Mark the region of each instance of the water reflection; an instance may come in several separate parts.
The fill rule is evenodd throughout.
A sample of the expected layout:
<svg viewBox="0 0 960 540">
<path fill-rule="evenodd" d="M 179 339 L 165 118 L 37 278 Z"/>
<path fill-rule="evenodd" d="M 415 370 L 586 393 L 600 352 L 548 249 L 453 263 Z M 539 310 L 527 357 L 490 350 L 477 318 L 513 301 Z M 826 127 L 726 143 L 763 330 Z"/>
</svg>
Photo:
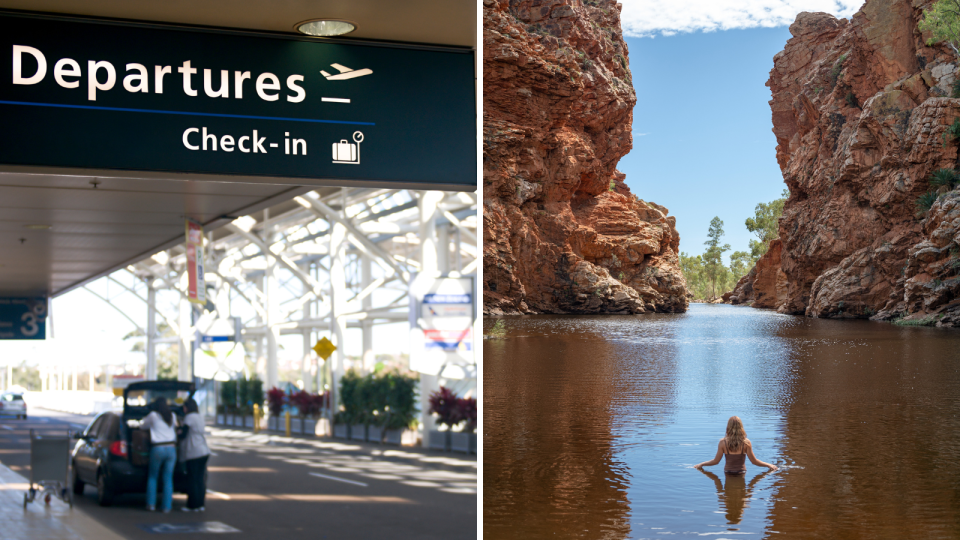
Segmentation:
<svg viewBox="0 0 960 540">
<path fill-rule="evenodd" d="M 739 307 L 694 305 L 688 314 L 632 317 L 541 317 L 505 319 L 509 339 L 484 343 L 484 529 L 486 538 L 661 538 L 665 537 L 760 538 L 787 534 L 799 538 L 960 538 L 960 418 L 960 333 L 951 330 L 895 327 L 883 323 L 813 320 Z M 748 476 L 704 479 L 691 465 L 711 458 L 730 415 L 741 416 L 758 458 L 781 466 L 783 470 L 763 475 L 748 463 Z"/>
<path fill-rule="evenodd" d="M 565 537 L 624 539 L 629 531 L 624 467 L 614 459 L 611 430 L 611 404 L 615 391 L 615 345 L 599 334 L 572 332 L 559 317 L 554 324 L 542 325 L 527 320 L 523 332 L 513 333 L 508 341 L 485 343 L 486 353 L 513 360 L 500 362 L 489 368 L 488 378 L 499 381 L 497 391 L 485 397 L 484 460 L 499 464 L 495 467 L 484 467 L 484 529 L 500 538 L 538 538 L 552 535 L 551 531 L 562 531 Z"/>
<path fill-rule="evenodd" d="M 740 523 L 744 510 L 752 496 L 755 487 L 760 479 L 768 474 L 769 470 L 754 476 L 748 484 L 746 480 L 746 475 L 735 475 L 725 474 L 725 483 L 718 476 L 710 471 L 702 470 L 701 473 L 714 481 L 721 508 L 724 512 L 728 525 L 736 525 Z"/>
</svg>

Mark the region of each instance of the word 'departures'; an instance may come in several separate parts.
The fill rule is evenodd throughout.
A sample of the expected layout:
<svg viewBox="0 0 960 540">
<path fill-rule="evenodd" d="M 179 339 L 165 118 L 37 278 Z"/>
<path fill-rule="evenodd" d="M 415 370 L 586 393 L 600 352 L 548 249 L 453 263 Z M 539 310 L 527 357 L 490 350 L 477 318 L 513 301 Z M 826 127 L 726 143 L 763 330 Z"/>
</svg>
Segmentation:
<svg viewBox="0 0 960 540">
<path fill-rule="evenodd" d="M 252 85 L 258 97 L 265 101 L 278 101 L 282 89 L 279 77 L 272 73 L 260 73 L 254 81 L 250 71 L 233 71 L 221 70 L 216 78 L 219 84 L 215 85 L 213 69 L 203 69 L 203 90 L 207 97 L 244 99 L 245 85 Z M 69 89 L 79 88 L 82 80 L 86 80 L 87 97 L 88 101 L 96 101 L 98 91 L 109 91 L 115 87 L 118 75 L 115 66 L 107 61 L 87 60 L 85 74 L 79 62 L 70 58 L 60 58 L 53 66 L 53 78 L 59 86 Z M 47 59 L 39 49 L 23 45 L 13 45 L 13 85 L 34 85 L 44 80 L 48 70 Z M 124 90 L 131 93 L 164 93 L 165 76 L 172 76 L 173 66 L 154 65 L 152 70 L 139 63 L 129 63 L 124 66 L 126 71 L 122 83 Z M 198 71 L 188 60 L 176 69 L 182 78 L 182 90 L 187 96 L 196 97 L 199 92 L 193 77 Z M 301 103 L 306 97 L 306 91 L 297 83 L 303 83 L 304 75 L 293 74 L 286 77 L 286 102 Z M 24 55 L 31 56 L 37 65 L 34 73 L 24 73 Z"/>
</svg>

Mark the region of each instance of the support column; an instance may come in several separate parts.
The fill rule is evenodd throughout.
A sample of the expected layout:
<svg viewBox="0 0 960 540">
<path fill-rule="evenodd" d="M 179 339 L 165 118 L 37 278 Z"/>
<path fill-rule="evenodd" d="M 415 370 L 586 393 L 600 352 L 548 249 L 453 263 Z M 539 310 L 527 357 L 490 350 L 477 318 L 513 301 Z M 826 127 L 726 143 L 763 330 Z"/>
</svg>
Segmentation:
<svg viewBox="0 0 960 540">
<path fill-rule="evenodd" d="M 156 325 L 156 290 L 153 285 L 153 278 L 149 277 L 147 285 L 147 312 L 146 347 L 146 380 L 157 380 L 156 347 L 157 330 Z"/>
<path fill-rule="evenodd" d="M 450 261 L 450 225 L 444 225 L 437 228 L 438 238 L 437 245 L 438 269 L 441 274 L 445 274 L 451 272 Z"/>
<path fill-rule="evenodd" d="M 362 359 L 363 367 L 366 372 L 372 372 L 375 365 L 375 355 L 373 349 L 373 330 L 374 332 L 373 319 L 366 318 L 361 321 L 362 341 Z M 361 258 L 361 290 L 365 290 L 373 282 L 372 271 L 372 259 L 364 254 Z M 362 310 L 369 312 L 372 308 L 372 294 L 365 297 L 362 301 Z"/>
<path fill-rule="evenodd" d="M 421 273 L 428 273 L 435 276 L 439 268 L 436 218 L 438 214 L 438 205 L 444 196 L 444 192 L 430 191 L 423 192 L 418 204 L 420 212 L 419 236 L 421 243 L 420 257 L 421 267 Z"/>
<path fill-rule="evenodd" d="M 330 382 L 332 409 L 336 409 L 338 401 L 339 382 L 344 372 L 344 358 L 346 322 L 341 315 L 347 312 L 347 295 L 345 270 L 346 250 L 347 244 L 346 240 L 347 228 L 339 221 L 331 222 L 330 246 L 329 251 L 331 258 L 330 268 L 331 306 L 330 317 L 332 339 L 337 349 L 330 358 L 332 379 Z M 346 202 L 342 199 L 340 212 L 344 212 Z"/>
<path fill-rule="evenodd" d="M 179 303 L 179 311 L 178 320 L 179 332 L 178 355 L 178 381 L 192 382 L 191 363 L 193 330 L 192 317 L 192 306 L 185 296 L 181 295 Z M 181 290 L 187 291 L 187 274 L 185 269 L 181 277 Z"/>
<path fill-rule="evenodd" d="M 264 297 L 266 317 L 265 323 L 266 329 L 266 388 L 272 388 L 278 386 L 278 369 L 279 327 L 277 326 L 280 322 L 278 293 L 279 289 L 276 273 L 276 258 L 264 253 L 267 264 L 264 281 Z M 265 242 L 268 248 L 273 244 L 273 236 L 269 231 L 265 231 Z M 265 210 L 264 221 L 268 221 L 269 217 L 268 210 Z"/>
<path fill-rule="evenodd" d="M 438 206 L 445 193 L 434 191 L 422 192 L 419 202 L 420 217 L 419 232 L 421 244 L 420 259 L 422 275 L 437 276 L 439 272 L 438 249 L 438 241 L 436 237 L 436 220 L 438 213 Z M 420 392 L 422 421 L 425 432 L 436 428 L 433 416 L 427 413 L 429 409 L 429 395 L 439 389 L 439 379 L 436 374 L 420 373 Z"/>
<path fill-rule="evenodd" d="M 462 256 L 461 252 L 462 246 L 462 241 L 461 232 L 459 228 L 455 228 L 454 251 L 455 249 L 454 266 L 454 270 L 457 272 L 461 272 L 463 267 L 462 262 Z"/>
</svg>

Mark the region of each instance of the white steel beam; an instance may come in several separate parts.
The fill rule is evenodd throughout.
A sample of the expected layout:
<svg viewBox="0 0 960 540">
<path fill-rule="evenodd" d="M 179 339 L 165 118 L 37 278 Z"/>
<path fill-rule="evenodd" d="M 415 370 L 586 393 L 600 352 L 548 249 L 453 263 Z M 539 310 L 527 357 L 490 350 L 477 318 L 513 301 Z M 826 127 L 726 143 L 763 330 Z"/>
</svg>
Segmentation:
<svg viewBox="0 0 960 540">
<path fill-rule="evenodd" d="M 358 248 L 362 246 L 378 259 L 386 263 L 398 273 L 405 282 L 408 281 L 404 276 L 405 270 L 382 248 L 368 239 L 365 234 L 356 227 L 350 221 L 322 202 L 307 196 L 305 197 L 295 197 L 295 200 L 304 207 L 312 210 L 318 217 L 342 226 L 349 232 Z"/>
<path fill-rule="evenodd" d="M 231 223 L 226 226 L 258 247 L 265 257 L 272 258 L 282 265 L 309 286 L 310 290 L 317 298 L 322 300 L 321 285 L 314 280 L 287 257 L 272 252 L 264 241 L 254 234 L 243 229 L 233 223 Z"/>
</svg>

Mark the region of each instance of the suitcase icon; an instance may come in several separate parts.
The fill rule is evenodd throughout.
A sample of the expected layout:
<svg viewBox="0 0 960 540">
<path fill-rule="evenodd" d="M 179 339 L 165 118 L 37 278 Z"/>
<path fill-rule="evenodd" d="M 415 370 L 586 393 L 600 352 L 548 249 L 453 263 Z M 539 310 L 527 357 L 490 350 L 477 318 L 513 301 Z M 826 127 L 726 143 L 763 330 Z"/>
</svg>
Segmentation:
<svg viewBox="0 0 960 540">
<path fill-rule="evenodd" d="M 334 163 L 355 164 L 360 164 L 359 149 L 359 145 L 363 140 L 363 134 L 360 132 L 355 132 L 352 137 L 356 144 L 349 142 L 344 138 L 338 142 L 332 144 L 332 155 Z"/>
<path fill-rule="evenodd" d="M 337 143 L 333 143 L 333 157 L 334 161 L 356 161 L 356 145 L 351 143 L 344 139 Z"/>
</svg>

